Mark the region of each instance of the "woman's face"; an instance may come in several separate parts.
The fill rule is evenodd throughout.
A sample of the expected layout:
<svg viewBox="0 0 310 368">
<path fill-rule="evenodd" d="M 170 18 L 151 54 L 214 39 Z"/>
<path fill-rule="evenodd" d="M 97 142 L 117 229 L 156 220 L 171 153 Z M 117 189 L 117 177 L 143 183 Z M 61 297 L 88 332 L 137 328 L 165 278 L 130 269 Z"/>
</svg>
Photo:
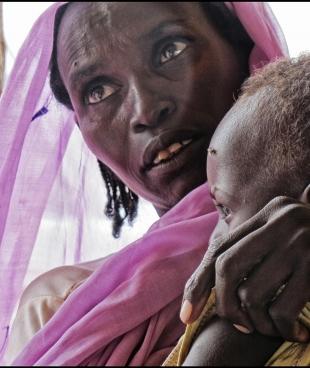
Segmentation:
<svg viewBox="0 0 310 368">
<path fill-rule="evenodd" d="M 111 168 L 133 191 L 151 201 L 161 214 L 172 207 L 190 191 L 206 180 L 205 165 L 208 146 L 212 135 L 219 122 L 233 102 L 234 94 L 244 79 L 244 72 L 233 49 L 211 26 L 198 3 L 159 2 L 155 3 L 83 3 L 70 4 L 61 23 L 57 45 L 59 70 L 70 97 L 81 132 L 86 142 L 94 154 Z"/>
</svg>

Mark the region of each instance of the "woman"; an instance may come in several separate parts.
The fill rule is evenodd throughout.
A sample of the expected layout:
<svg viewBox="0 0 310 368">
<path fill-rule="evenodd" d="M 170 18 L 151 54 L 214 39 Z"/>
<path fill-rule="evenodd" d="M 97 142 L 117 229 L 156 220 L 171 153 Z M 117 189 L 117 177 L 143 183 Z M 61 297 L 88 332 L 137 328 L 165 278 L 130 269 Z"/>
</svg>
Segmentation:
<svg viewBox="0 0 310 368">
<path fill-rule="evenodd" d="M 132 4 L 78 3 L 69 6 L 62 18 L 55 40 L 57 51 L 56 61 L 60 77 L 53 86 L 56 97 L 73 110 L 53 110 L 53 103 L 48 106 L 49 111 L 30 126 L 23 152 L 32 152 L 33 129 L 44 129 L 48 120 L 70 121 L 63 128 L 61 144 L 65 145 L 75 120 L 79 127 L 85 141 L 96 157 L 110 167 L 131 189 L 152 202 L 162 216 L 144 237 L 122 251 L 94 264 L 64 269 L 67 276 L 56 283 L 67 290 L 58 306 L 59 310 L 43 329 L 38 332 L 14 363 L 23 365 L 34 364 L 58 365 L 65 364 L 137 365 L 161 363 L 184 329 L 177 317 L 184 283 L 199 262 L 207 247 L 208 239 L 217 218 L 205 185 L 205 149 L 219 121 L 231 105 L 241 83 L 248 76 L 247 55 L 250 50 L 248 40 L 238 49 L 238 43 L 229 43 L 206 16 L 200 4 L 180 3 L 143 4 L 133 8 Z M 29 198 L 36 198 L 35 219 L 40 218 L 47 199 L 46 187 L 51 187 L 60 163 L 51 159 L 45 167 L 39 159 L 38 180 L 22 198 L 12 190 L 12 179 L 19 165 L 32 164 L 27 154 L 22 156 L 20 164 L 13 148 L 19 152 L 32 116 L 42 107 L 49 92 L 45 82 L 52 49 L 51 34 L 57 4 L 37 23 L 17 62 L 22 64 L 13 74 L 2 101 L 3 110 L 14 111 L 9 121 L 17 120 L 16 103 L 10 103 L 21 80 L 15 80 L 25 73 L 24 80 L 28 86 L 24 108 L 18 117 L 21 125 L 13 139 L 17 124 L 8 126 L 2 146 L 11 157 L 5 158 L 3 173 L 5 178 L 3 212 L 11 216 L 10 209 L 21 203 L 26 215 L 29 211 Z M 281 36 L 266 8 L 261 5 L 230 4 L 256 43 L 249 60 L 251 68 L 257 67 L 275 57 L 286 53 L 286 46 L 281 44 Z M 42 294 L 39 289 L 49 281 L 57 279 L 60 270 L 56 270 L 33 284 L 23 296 L 22 309 Z M 3 327 L 7 326 L 14 299 L 19 293 L 13 288 L 5 299 Z M 37 222 L 28 231 L 26 255 L 20 255 L 27 265 L 30 245 L 35 238 Z M 64 153 L 54 148 L 59 146 L 54 142 L 42 151 L 56 157 Z M 10 270 L 17 256 L 6 250 L 6 270 Z M 268 242 L 268 231 L 277 231 L 277 223 L 271 222 L 266 227 L 264 241 Z M 290 213 L 278 220 L 283 228 L 292 221 Z M 7 215 L 4 235 L 12 236 L 8 229 L 15 224 Z M 29 61 L 26 57 L 28 50 L 37 50 L 38 54 Z M 299 233 L 301 225 L 293 223 L 294 234 Z M 309 218 L 309 212 L 301 208 L 302 218 Z M 23 275 L 19 272 L 14 284 L 19 285 Z M 15 240 L 16 251 L 21 252 L 26 248 L 16 247 L 21 243 Z M 298 295 L 298 303 L 305 303 L 304 295 Z M 264 322 L 273 323 L 270 319 L 258 321 L 257 328 Z M 231 321 L 242 324 L 242 320 L 233 317 Z M 257 11 L 247 13 L 249 7 Z M 301 254 L 301 261 L 306 262 L 306 258 Z M 289 323 L 296 317 L 290 316 Z"/>
</svg>

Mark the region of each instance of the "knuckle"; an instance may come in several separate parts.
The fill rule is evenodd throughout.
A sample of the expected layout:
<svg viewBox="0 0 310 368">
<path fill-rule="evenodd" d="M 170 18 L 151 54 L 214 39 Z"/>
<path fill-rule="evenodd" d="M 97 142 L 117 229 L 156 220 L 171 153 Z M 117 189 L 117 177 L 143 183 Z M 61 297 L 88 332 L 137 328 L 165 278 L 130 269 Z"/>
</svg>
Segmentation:
<svg viewBox="0 0 310 368">
<path fill-rule="evenodd" d="M 258 295 L 250 289 L 246 287 L 242 286 L 238 289 L 238 294 L 240 299 L 242 303 L 246 308 L 257 309 L 261 306 L 261 304 Z"/>
<path fill-rule="evenodd" d="M 203 283 L 202 283 L 200 278 L 198 276 L 197 278 L 197 273 L 196 273 L 192 275 L 190 279 L 186 282 L 184 290 L 184 298 L 190 301 L 195 301 L 201 295 L 203 288 Z"/>
<path fill-rule="evenodd" d="M 302 210 L 303 206 L 301 204 L 297 203 L 292 203 L 283 208 L 282 213 L 283 216 L 293 216 L 295 219 L 295 216 L 298 216 Z"/>
<path fill-rule="evenodd" d="M 302 226 L 298 231 L 297 235 L 298 239 L 300 242 L 309 244 L 310 236 L 310 228 L 305 226 Z"/>
<path fill-rule="evenodd" d="M 287 222 L 291 224 L 295 224 L 295 214 L 299 212 L 299 205 L 295 203 L 293 204 L 289 204 L 282 207 L 281 206 L 275 210 L 271 211 L 270 218 L 270 220 L 273 220 L 280 223 L 281 224 L 286 221 Z"/>
<path fill-rule="evenodd" d="M 282 196 L 278 196 L 276 197 L 269 202 L 274 206 L 281 207 L 289 205 L 292 203 L 292 199 L 290 197 Z"/>
<path fill-rule="evenodd" d="M 223 236 L 219 236 L 221 237 L 215 238 L 211 243 L 210 241 L 209 246 L 205 256 L 206 259 L 211 261 L 215 261 L 219 254 L 225 243 L 225 237 Z"/>
<path fill-rule="evenodd" d="M 301 211 L 302 213 L 303 208 L 303 207 L 304 206 L 299 203 L 293 203 L 289 204 L 286 208 L 288 214 L 289 213 L 291 215 L 298 215 Z"/>
<path fill-rule="evenodd" d="M 225 278 L 231 274 L 233 272 L 234 264 L 231 258 L 232 257 L 229 257 L 225 254 L 221 254 L 217 259 L 215 265 L 216 274 L 221 278 Z"/>
<path fill-rule="evenodd" d="M 186 300 L 191 301 L 191 302 L 195 299 L 193 295 L 193 290 L 189 289 L 185 289 L 183 295 L 183 299 Z"/>
<path fill-rule="evenodd" d="M 280 211 L 281 214 L 282 213 L 286 212 L 288 207 L 292 204 L 292 199 L 288 197 L 283 196 L 279 196 L 274 198 L 262 209 L 262 212 L 265 216 L 270 217 L 278 216 Z"/>
<path fill-rule="evenodd" d="M 214 252 L 211 247 L 211 249 L 208 249 L 208 250 L 205 254 L 200 265 L 200 267 L 202 271 L 206 271 L 206 269 L 216 261 L 216 256 Z"/>
<path fill-rule="evenodd" d="M 301 228 L 299 223 L 299 227 L 291 238 L 290 242 L 289 243 L 290 248 L 294 250 L 294 253 L 298 248 L 304 249 L 302 248 L 306 247 L 308 250 L 310 242 L 310 228 L 305 226 L 301 226 Z M 299 246 L 297 249 L 297 245 L 299 245 Z M 308 254 L 308 252 L 304 254 Z"/>
<path fill-rule="evenodd" d="M 192 291 L 197 285 L 197 280 L 196 278 L 192 276 L 186 283 L 185 286 L 185 291 L 188 293 L 192 292 Z"/>
<path fill-rule="evenodd" d="M 305 223 L 309 221 L 310 215 L 310 210 L 305 205 L 298 203 L 291 203 L 286 206 L 280 210 L 279 217 L 279 219 L 287 219 L 290 223 L 295 225 L 300 226 L 301 223 Z"/>
<path fill-rule="evenodd" d="M 240 287 L 238 291 L 239 298 L 241 301 L 242 305 L 248 309 L 262 309 L 263 305 L 258 293 L 256 293 L 252 290 L 248 288 L 244 287 Z"/>
</svg>

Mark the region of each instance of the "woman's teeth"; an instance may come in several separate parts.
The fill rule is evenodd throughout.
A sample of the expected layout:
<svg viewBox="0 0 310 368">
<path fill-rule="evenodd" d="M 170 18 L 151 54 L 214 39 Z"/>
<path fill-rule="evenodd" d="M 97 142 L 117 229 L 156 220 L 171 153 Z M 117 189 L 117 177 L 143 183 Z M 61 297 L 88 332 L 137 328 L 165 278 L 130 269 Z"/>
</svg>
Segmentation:
<svg viewBox="0 0 310 368">
<path fill-rule="evenodd" d="M 171 144 L 168 148 L 159 152 L 153 162 L 153 165 L 157 165 L 158 164 L 162 161 L 169 159 L 177 153 L 184 147 L 193 141 L 191 140 L 193 139 L 187 139 L 189 140 L 184 140 L 184 141 Z"/>
</svg>

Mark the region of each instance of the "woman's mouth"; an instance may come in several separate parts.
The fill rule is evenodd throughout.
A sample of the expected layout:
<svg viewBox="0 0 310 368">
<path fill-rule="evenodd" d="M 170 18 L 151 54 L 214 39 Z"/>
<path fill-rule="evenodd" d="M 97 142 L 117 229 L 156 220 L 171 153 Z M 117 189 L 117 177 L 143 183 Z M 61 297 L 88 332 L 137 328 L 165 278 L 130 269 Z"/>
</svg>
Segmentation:
<svg viewBox="0 0 310 368">
<path fill-rule="evenodd" d="M 149 141 L 143 153 L 141 163 L 141 175 L 147 175 L 151 181 L 157 181 L 157 177 L 166 177 L 179 176 L 184 169 L 187 171 L 191 171 L 191 167 L 197 166 L 197 161 L 203 160 L 202 155 L 206 146 L 207 136 L 201 134 L 201 131 L 193 130 L 173 130 L 163 132 Z"/>
<path fill-rule="evenodd" d="M 207 155 L 206 154 L 207 141 L 205 137 L 197 138 L 197 137 L 173 143 L 165 148 L 155 152 L 155 158 L 149 161 L 149 165 L 145 166 L 144 174 L 148 176 L 154 183 L 160 179 L 158 178 L 166 177 L 169 181 L 191 172 L 194 167 L 200 166 L 204 167 Z"/>
<path fill-rule="evenodd" d="M 177 155 L 187 146 L 194 140 L 192 139 L 188 139 L 180 142 L 176 142 L 170 145 L 165 149 L 159 151 L 151 164 L 148 169 L 150 170 L 153 167 L 171 160 L 171 159 Z"/>
</svg>

